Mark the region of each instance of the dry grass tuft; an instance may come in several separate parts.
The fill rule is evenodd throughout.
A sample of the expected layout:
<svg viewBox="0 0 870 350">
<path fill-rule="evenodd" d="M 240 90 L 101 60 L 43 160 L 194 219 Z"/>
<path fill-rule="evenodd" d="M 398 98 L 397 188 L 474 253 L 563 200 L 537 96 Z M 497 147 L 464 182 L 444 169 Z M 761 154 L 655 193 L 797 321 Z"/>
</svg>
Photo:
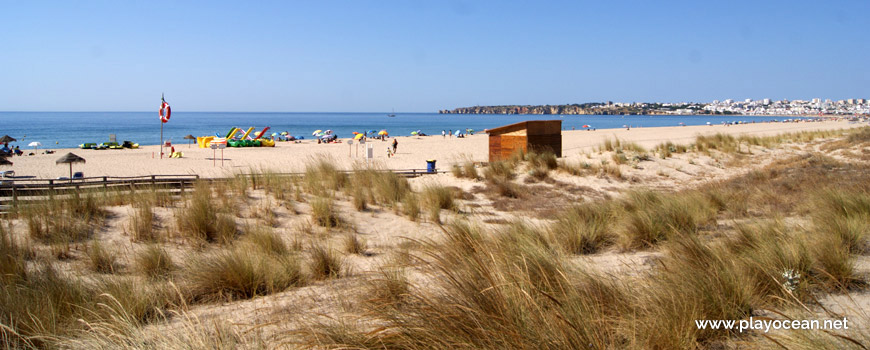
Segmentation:
<svg viewBox="0 0 870 350">
<path fill-rule="evenodd" d="M 238 245 L 227 249 L 223 249 L 191 258 L 184 269 L 190 295 L 195 300 L 228 300 L 245 299 L 280 292 L 290 287 L 304 285 L 304 279 L 298 258 L 290 254 L 282 255 L 269 254 L 258 249 L 250 249 L 245 245 Z"/>
<path fill-rule="evenodd" d="M 87 254 L 91 268 L 96 272 L 101 273 L 114 273 L 119 266 L 117 253 L 104 247 L 99 240 L 94 240 L 87 249 Z"/>
<path fill-rule="evenodd" d="M 355 234 L 350 233 L 344 236 L 344 251 L 350 254 L 365 255 L 367 247 L 366 241 Z"/>
<path fill-rule="evenodd" d="M 583 204 L 568 209 L 557 217 L 556 223 L 550 228 L 555 240 L 559 241 L 567 252 L 574 254 L 590 254 L 595 253 L 615 242 L 617 237 L 610 223 L 616 220 L 613 206 L 606 204 Z"/>
<path fill-rule="evenodd" d="M 139 271 L 149 278 L 156 279 L 167 278 L 176 268 L 170 255 L 158 245 L 150 245 L 143 249 L 136 256 L 135 261 Z"/>
<path fill-rule="evenodd" d="M 328 247 L 321 244 L 315 244 L 310 251 L 310 259 L 308 265 L 311 276 L 315 279 L 321 280 L 324 279 L 337 278 L 342 276 L 344 267 L 343 259 L 336 253 L 334 249 Z"/>
<path fill-rule="evenodd" d="M 332 199 L 331 198 L 317 197 L 311 201 L 311 207 L 312 211 L 311 215 L 314 222 L 319 226 L 329 228 L 338 227 L 342 222 L 338 214 L 338 212 Z"/>
<path fill-rule="evenodd" d="M 191 199 L 186 208 L 181 208 L 175 211 L 176 223 L 180 232 L 192 238 L 209 242 L 215 242 L 223 244 L 229 243 L 237 235 L 237 230 L 235 222 L 233 218 L 225 214 L 221 214 L 215 205 L 212 196 L 212 190 L 205 182 L 201 182 L 196 185 Z"/>
</svg>

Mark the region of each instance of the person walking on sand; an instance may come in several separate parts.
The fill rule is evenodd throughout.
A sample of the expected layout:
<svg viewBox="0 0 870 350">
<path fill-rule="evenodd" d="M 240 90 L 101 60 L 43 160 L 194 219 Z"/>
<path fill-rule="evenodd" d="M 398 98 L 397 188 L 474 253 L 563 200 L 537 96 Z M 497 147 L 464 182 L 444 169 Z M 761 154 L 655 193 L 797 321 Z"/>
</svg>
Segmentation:
<svg viewBox="0 0 870 350">
<path fill-rule="evenodd" d="M 393 138 L 392 147 L 392 153 L 395 154 L 396 152 L 397 147 L 398 143 L 396 138 Z"/>
<path fill-rule="evenodd" d="M 387 152 L 387 157 L 390 158 L 391 158 L 392 154 L 390 146 L 387 146 L 386 150 Z"/>
</svg>

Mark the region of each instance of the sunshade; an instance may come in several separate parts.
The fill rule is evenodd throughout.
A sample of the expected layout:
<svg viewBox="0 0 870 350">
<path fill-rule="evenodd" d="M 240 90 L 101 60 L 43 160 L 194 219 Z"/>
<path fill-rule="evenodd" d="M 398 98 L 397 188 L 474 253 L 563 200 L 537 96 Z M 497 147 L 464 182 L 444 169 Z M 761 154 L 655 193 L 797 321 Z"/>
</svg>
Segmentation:
<svg viewBox="0 0 870 350">
<path fill-rule="evenodd" d="M 322 130 L 320 129 L 315 130 L 312 134 L 314 136 L 320 133 L 322 133 Z"/>
<path fill-rule="evenodd" d="M 382 130 L 378 132 L 378 135 L 388 135 L 388 132 L 386 130 Z"/>
<path fill-rule="evenodd" d="M 67 153 L 67 154 L 60 158 L 61 159 L 56 160 L 56 164 L 61 164 L 65 163 L 69 164 L 70 170 L 69 177 L 72 178 L 72 164 L 75 163 L 86 163 L 85 159 L 72 153 Z"/>
<path fill-rule="evenodd" d="M 409 134 L 413 135 L 417 135 L 418 133 L 418 131 L 413 131 Z"/>
<path fill-rule="evenodd" d="M 7 135 L 3 135 L 5 136 L 0 137 L 0 143 L 16 142 L 17 140 Z"/>
<path fill-rule="evenodd" d="M 591 126 L 587 124 L 586 124 L 581 127 L 583 128 L 588 128 Z"/>
<path fill-rule="evenodd" d="M 43 145 L 40 143 L 41 142 L 35 141 L 28 144 L 29 147 L 38 147 Z"/>
<path fill-rule="evenodd" d="M 364 135 L 363 134 L 359 134 L 359 133 L 353 137 L 355 138 L 353 139 L 357 139 L 358 140 L 364 137 Z"/>
<path fill-rule="evenodd" d="M 280 135 L 285 136 L 289 135 L 289 133 L 290 132 L 284 131 L 280 133 Z"/>
<path fill-rule="evenodd" d="M 186 135 L 183 139 L 194 140 L 196 139 L 196 137 L 190 134 Z"/>
<path fill-rule="evenodd" d="M 13 165 L 13 162 L 9 161 L 8 159 L 4 157 L 0 157 L 0 165 Z"/>
</svg>

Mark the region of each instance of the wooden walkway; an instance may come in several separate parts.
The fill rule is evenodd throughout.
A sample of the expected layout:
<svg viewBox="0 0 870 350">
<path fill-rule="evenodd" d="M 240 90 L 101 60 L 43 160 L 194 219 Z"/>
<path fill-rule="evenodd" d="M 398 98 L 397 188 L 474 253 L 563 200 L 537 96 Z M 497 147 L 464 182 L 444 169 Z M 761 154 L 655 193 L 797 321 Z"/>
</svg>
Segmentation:
<svg viewBox="0 0 870 350">
<path fill-rule="evenodd" d="M 155 189 L 180 194 L 189 189 L 201 178 L 197 175 L 146 175 L 148 176 L 125 177 L 90 177 L 78 179 L 39 179 L 17 178 L 0 178 L 0 213 L 4 213 L 17 206 L 33 200 L 42 200 L 52 198 L 56 196 L 63 198 L 76 193 L 95 191 L 99 192 L 116 191 L 123 193 L 145 189 Z M 438 173 L 439 172 L 429 172 L 425 169 L 393 170 L 396 175 L 409 178 Z M 291 177 L 304 175 L 304 173 L 274 173 L 274 175 Z M 215 181 L 226 181 L 228 178 L 211 178 L 202 180 Z M 261 174 L 243 174 L 247 176 L 261 176 Z M 354 171 L 341 171 L 351 175 Z"/>
</svg>

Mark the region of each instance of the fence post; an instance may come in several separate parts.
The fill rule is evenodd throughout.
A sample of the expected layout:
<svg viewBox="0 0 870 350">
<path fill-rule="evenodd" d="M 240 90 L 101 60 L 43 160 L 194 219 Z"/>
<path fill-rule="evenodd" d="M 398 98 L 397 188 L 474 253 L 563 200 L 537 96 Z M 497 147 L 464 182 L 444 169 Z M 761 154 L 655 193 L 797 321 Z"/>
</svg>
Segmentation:
<svg viewBox="0 0 870 350">
<path fill-rule="evenodd" d="M 107 177 L 105 176 L 102 177 L 103 185 L 104 189 L 107 189 Z"/>
<path fill-rule="evenodd" d="M 18 199 L 17 196 L 17 186 L 13 184 L 12 186 L 13 200 L 13 209 L 16 210 L 17 210 Z"/>
</svg>

